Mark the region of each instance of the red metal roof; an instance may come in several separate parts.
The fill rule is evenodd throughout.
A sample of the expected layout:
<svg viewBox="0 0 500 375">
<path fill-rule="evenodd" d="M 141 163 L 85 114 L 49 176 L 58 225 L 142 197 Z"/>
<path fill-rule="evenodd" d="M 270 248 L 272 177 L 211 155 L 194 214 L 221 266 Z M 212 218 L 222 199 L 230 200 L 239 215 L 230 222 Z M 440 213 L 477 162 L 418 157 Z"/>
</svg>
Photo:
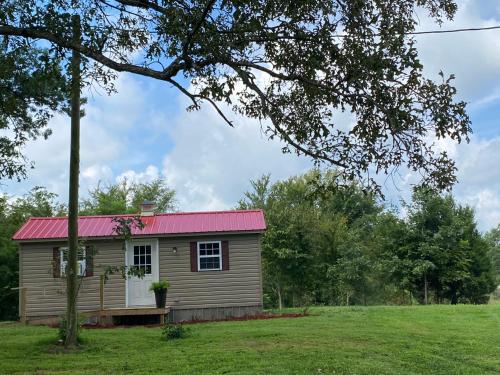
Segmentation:
<svg viewBox="0 0 500 375">
<path fill-rule="evenodd" d="M 198 212 L 157 214 L 153 216 L 142 216 L 141 218 L 145 226 L 142 230 L 133 227 L 132 231 L 134 236 L 142 236 L 223 232 L 262 231 L 266 229 L 264 217 L 262 210 L 235 210 L 231 211 Z M 30 240 L 61 239 L 67 238 L 67 217 L 49 217 L 39 218 L 30 218 L 13 236 L 13 240 L 19 241 Z M 116 236 L 113 230 L 117 223 L 112 221 L 113 217 L 131 217 L 135 215 L 109 215 L 107 216 L 83 216 L 78 218 L 79 230 L 79 237 L 85 238 L 92 237 L 112 237 Z"/>
</svg>

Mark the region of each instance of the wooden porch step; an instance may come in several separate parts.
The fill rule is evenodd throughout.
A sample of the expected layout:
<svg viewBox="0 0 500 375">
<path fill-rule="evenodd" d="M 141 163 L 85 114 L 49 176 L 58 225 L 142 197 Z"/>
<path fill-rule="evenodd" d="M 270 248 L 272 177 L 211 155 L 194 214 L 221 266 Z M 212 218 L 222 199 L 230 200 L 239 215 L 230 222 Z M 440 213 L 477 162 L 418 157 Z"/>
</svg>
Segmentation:
<svg viewBox="0 0 500 375">
<path fill-rule="evenodd" d="M 161 308 L 151 307 L 127 307 L 125 308 L 107 308 L 100 310 L 85 312 L 85 314 L 96 316 L 121 316 L 144 315 L 167 315 L 170 311 L 170 307 Z"/>
</svg>

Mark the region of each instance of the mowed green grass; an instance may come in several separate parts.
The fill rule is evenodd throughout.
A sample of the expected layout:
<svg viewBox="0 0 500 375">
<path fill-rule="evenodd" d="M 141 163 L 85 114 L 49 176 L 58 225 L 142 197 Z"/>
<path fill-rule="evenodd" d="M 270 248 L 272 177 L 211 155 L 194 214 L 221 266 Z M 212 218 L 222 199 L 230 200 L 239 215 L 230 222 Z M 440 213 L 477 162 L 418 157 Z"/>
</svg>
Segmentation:
<svg viewBox="0 0 500 375">
<path fill-rule="evenodd" d="M 313 308 L 309 317 L 233 322 L 221 322 L 191 325 L 189 338 L 166 342 L 160 338 L 161 329 L 144 327 L 83 330 L 84 343 L 82 349 L 66 354 L 53 345 L 57 331 L 47 327 L 13 324 L 0 324 L 0 374 L 240 374 L 500 374 L 500 304 L 481 306 L 440 306 Z"/>
</svg>

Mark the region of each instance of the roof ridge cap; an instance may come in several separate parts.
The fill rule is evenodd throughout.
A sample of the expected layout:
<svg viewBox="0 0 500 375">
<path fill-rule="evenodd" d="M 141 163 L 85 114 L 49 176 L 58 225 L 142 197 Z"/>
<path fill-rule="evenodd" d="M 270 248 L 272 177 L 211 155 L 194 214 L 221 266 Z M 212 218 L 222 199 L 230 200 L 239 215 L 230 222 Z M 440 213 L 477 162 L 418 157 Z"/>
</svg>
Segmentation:
<svg viewBox="0 0 500 375">
<path fill-rule="evenodd" d="M 260 209 L 239 209 L 237 210 L 231 210 L 209 211 L 196 211 L 178 212 L 174 212 L 156 213 L 155 216 L 180 215 L 186 215 L 207 214 L 215 214 L 232 213 L 236 213 L 257 212 L 261 212 L 264 210 Z"/>
<path fill-rule="evenodd" d="M 230 210 L 208 211 L 197 211 L 175 212 L 171 212 L 155 213 L 154 216 L 182 215 L 210 214 L 238 213 L 259 212 L 263 212 L 263 209 L 238 209 L 234 210 Z M 142 216 L 139 214 L 102 214 L 100 215 L 79 215 L 78 218 L 81 219 L 98 218 L 119 217 L 123 217 Z M 68 219 L 68 216 L 61 216 L 41 217 L 33 216 L 29 217 L 27 221 L 32 220 L 59 220 Z M 143 216 L 146 217 L 152 217 L 150 216 Z"/>
</svg>

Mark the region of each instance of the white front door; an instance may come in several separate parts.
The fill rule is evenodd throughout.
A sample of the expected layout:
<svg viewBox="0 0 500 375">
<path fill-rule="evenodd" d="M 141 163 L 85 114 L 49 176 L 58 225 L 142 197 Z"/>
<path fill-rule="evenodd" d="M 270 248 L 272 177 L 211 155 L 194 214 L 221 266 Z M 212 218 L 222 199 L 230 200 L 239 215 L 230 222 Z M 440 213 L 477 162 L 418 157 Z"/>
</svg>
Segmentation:
<svg viewBox="0 0 500 375">
<path fill-rule="evenodd" d="M 153 240 L 143 241 L 133 240 L 127 243 L 127 265 L 130 267 L 137 267 L 144 271 L 144 277 L 130 276 L 127 280 L 127 306 L 134 306 L 155 305 L 154 293 L 149 290 L 151 283 L 159 280 L 158 249 L 158 240 Z"/>
</svg>

